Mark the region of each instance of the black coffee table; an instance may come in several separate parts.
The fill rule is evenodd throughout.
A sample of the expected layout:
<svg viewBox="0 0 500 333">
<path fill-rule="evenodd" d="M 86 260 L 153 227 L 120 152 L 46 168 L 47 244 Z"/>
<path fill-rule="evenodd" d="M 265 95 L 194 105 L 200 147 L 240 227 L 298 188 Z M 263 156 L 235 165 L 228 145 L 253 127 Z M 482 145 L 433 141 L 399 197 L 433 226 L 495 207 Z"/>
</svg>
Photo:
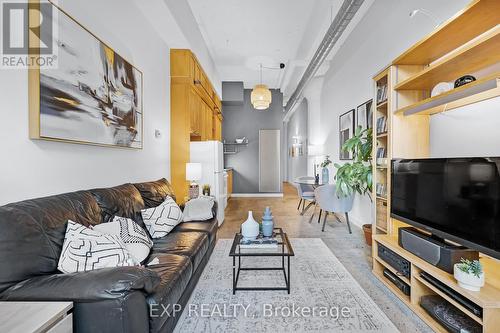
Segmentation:
<svg viewBox="0 0 500 333">
<path fill-rule="evenodd" d="M 286 233 L 283 232 L 282 228 L 274 228 L 273 233 L 275 234 L 272 236 L 278 240 L 278 244 L 277 248 L 254 248 L 250 249 L 244 248 L 240 248 L 240 242 L 242 238 L 241 232 L 236 234 L 230 251 L 229 256 L 233 258 L 233 295 L 237 291 L 258 291 L 271 290 L 273 291 L 284 290 L 290 293 L 290 257 L 295 255 Z M 241 271 L 269 271 L 274 270 L 282 271 L 284 276 L 285 287 L 238 287 L 238 282 Z M 281 257 L 281 267 L 242 267 L 242 257 Z M 288 264 L 285 267 L 285 257 Z M 236 266 L 236 258 L 238 262 Z"/>
</svg>

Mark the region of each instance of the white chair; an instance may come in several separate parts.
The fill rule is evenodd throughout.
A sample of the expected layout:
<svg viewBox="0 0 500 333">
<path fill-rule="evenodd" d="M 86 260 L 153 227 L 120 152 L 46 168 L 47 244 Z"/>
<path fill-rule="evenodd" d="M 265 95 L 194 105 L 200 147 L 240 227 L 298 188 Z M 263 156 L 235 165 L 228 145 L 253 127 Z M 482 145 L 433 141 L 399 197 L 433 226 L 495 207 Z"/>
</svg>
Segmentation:
<svg viewBox="0 0 500 333">
<path fill-rule="evenodd" d="M 341 222 L 335 214 L 336 213 L 341 213 L 345 214 L 345 217 L 348 228 L 350 234 L 352 233 L 348 214 L 352 209 L 353 205 L 354 195 L 347 197 L 339 197 L 337 194 L 335 185 L 331 184 L 327 185 L 321 186 L 315 189 L 315 197 L 317 205 L 319 205 L 320 209 L 325 212 L 322 229 L 324 231 L 327 218 L 330 213 L 334 214 L 334 215 L 339 222 Z"/>
<path fill-rule="evenodd" d="M 314 185 L 302 184 L 299 182 L 304 181 L 314 181 L 315 179 L 314 177 L 306 176 L 302 176 L 295 179 L 295 185 L 297 189 L 300 200 L 298 205 L 297 210 L 299 210 L 302 203 L 302 209 L 300 215 L 304 215 L 304 214 L 315 202 Z M 307 200 L 309 203 L 307 207 L 304 206 Z"/>
</svg>

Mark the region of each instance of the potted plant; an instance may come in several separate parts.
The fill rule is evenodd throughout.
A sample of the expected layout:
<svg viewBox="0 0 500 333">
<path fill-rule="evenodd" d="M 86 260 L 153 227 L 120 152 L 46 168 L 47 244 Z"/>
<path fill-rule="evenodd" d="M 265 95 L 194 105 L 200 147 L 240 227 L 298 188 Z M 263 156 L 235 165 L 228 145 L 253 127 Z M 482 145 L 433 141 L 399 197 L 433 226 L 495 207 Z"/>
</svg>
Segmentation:
<svg viewBox="0 0 500 333">
<path fill-rule="evenodd" d="M 482 266 L 478 259 L 472 261 L 467 259 L 461 258 L 461 262 L 454 265 L 454 276 L 460 286 L 468 290 L 475 291 L 479 291 L 481 287 L 483 287 L 485 282 L 484 279 L 484 274 Z"/>
<path fill-rule="evenodd" d="M 348 197 L 357 193 L 360 195 L 368 195 L 371 202 L 372 181 L 373 177 L 372 170 L 372 150 L 373 146 L 372 133 L 371 127 L 363 130 L 361 126 L 357 126 L 354 136 L 345 142 L 342 147 L 342 151 L 351 152 L 353 157 L 353 162 L 348 162 L 341 165 L 335 163 L 334 165 L 337 170 L 335 178 L 337 194 L 342 197 Z M 364 224 L 363 228 L 365 235 L 366 243 L 371 246 L 371 224 Z"/>
<path fill-rule="evenodd" d="M 325 160 L 321 163 L 322 171 L 322 184 L 328 184 L 329 182 L 329 172 L 328 167 L 332 162 L 329 155 L 326 155 Z"/>
<path fill-rule="evenodd" d="M 204 184 L 202 190 L 203 195 L 206 196 L 210 196 L 210 185 L 208 184 Z"/>
</svg>

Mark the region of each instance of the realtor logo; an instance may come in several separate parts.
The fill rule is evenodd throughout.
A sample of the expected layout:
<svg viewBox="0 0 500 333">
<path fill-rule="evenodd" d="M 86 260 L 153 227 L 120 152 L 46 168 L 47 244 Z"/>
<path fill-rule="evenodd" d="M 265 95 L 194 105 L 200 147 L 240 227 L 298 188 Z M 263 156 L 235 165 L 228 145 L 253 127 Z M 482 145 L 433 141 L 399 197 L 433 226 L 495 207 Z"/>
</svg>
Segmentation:
<svg viewBox="0 0 500 333">
<path fill-rule="evenodd" d="M 42 67 L 55 68 L 55 61 L 58 57 L 53 53 L 57 49 L 54 45 L 55 38 L 54 37 L 54 8 L 52 4 L 46 1 L 41 1 L 38 3 L 30 3 L 27 0 L 23 1 L 14 1 L 2 2 L 2 10 L 1 14 L 2 20 L 1 31 L 2 43 L 1 41 L 2 48 L 0 68 L 13 68 Z"/>
</svg>

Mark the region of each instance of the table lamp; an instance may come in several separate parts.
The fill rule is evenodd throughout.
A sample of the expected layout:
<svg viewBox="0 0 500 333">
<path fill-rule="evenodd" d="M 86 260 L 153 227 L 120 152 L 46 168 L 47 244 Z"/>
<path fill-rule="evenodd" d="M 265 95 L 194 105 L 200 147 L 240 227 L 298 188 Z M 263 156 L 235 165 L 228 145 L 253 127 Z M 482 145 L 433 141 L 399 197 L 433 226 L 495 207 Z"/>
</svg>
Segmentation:
<svg viewBox="0 0 500 333">
<path fill-rule="evenodd" d="M 202 168 L 201 163 L 186 163 L 186 180 L 190 181 L 191 182 L 189 186 L 189 198 L 192 199 L 197 198 L 199 195 L 199 185 L 195 182 L 201 180 L 202 172 Z"/>
</svg>

